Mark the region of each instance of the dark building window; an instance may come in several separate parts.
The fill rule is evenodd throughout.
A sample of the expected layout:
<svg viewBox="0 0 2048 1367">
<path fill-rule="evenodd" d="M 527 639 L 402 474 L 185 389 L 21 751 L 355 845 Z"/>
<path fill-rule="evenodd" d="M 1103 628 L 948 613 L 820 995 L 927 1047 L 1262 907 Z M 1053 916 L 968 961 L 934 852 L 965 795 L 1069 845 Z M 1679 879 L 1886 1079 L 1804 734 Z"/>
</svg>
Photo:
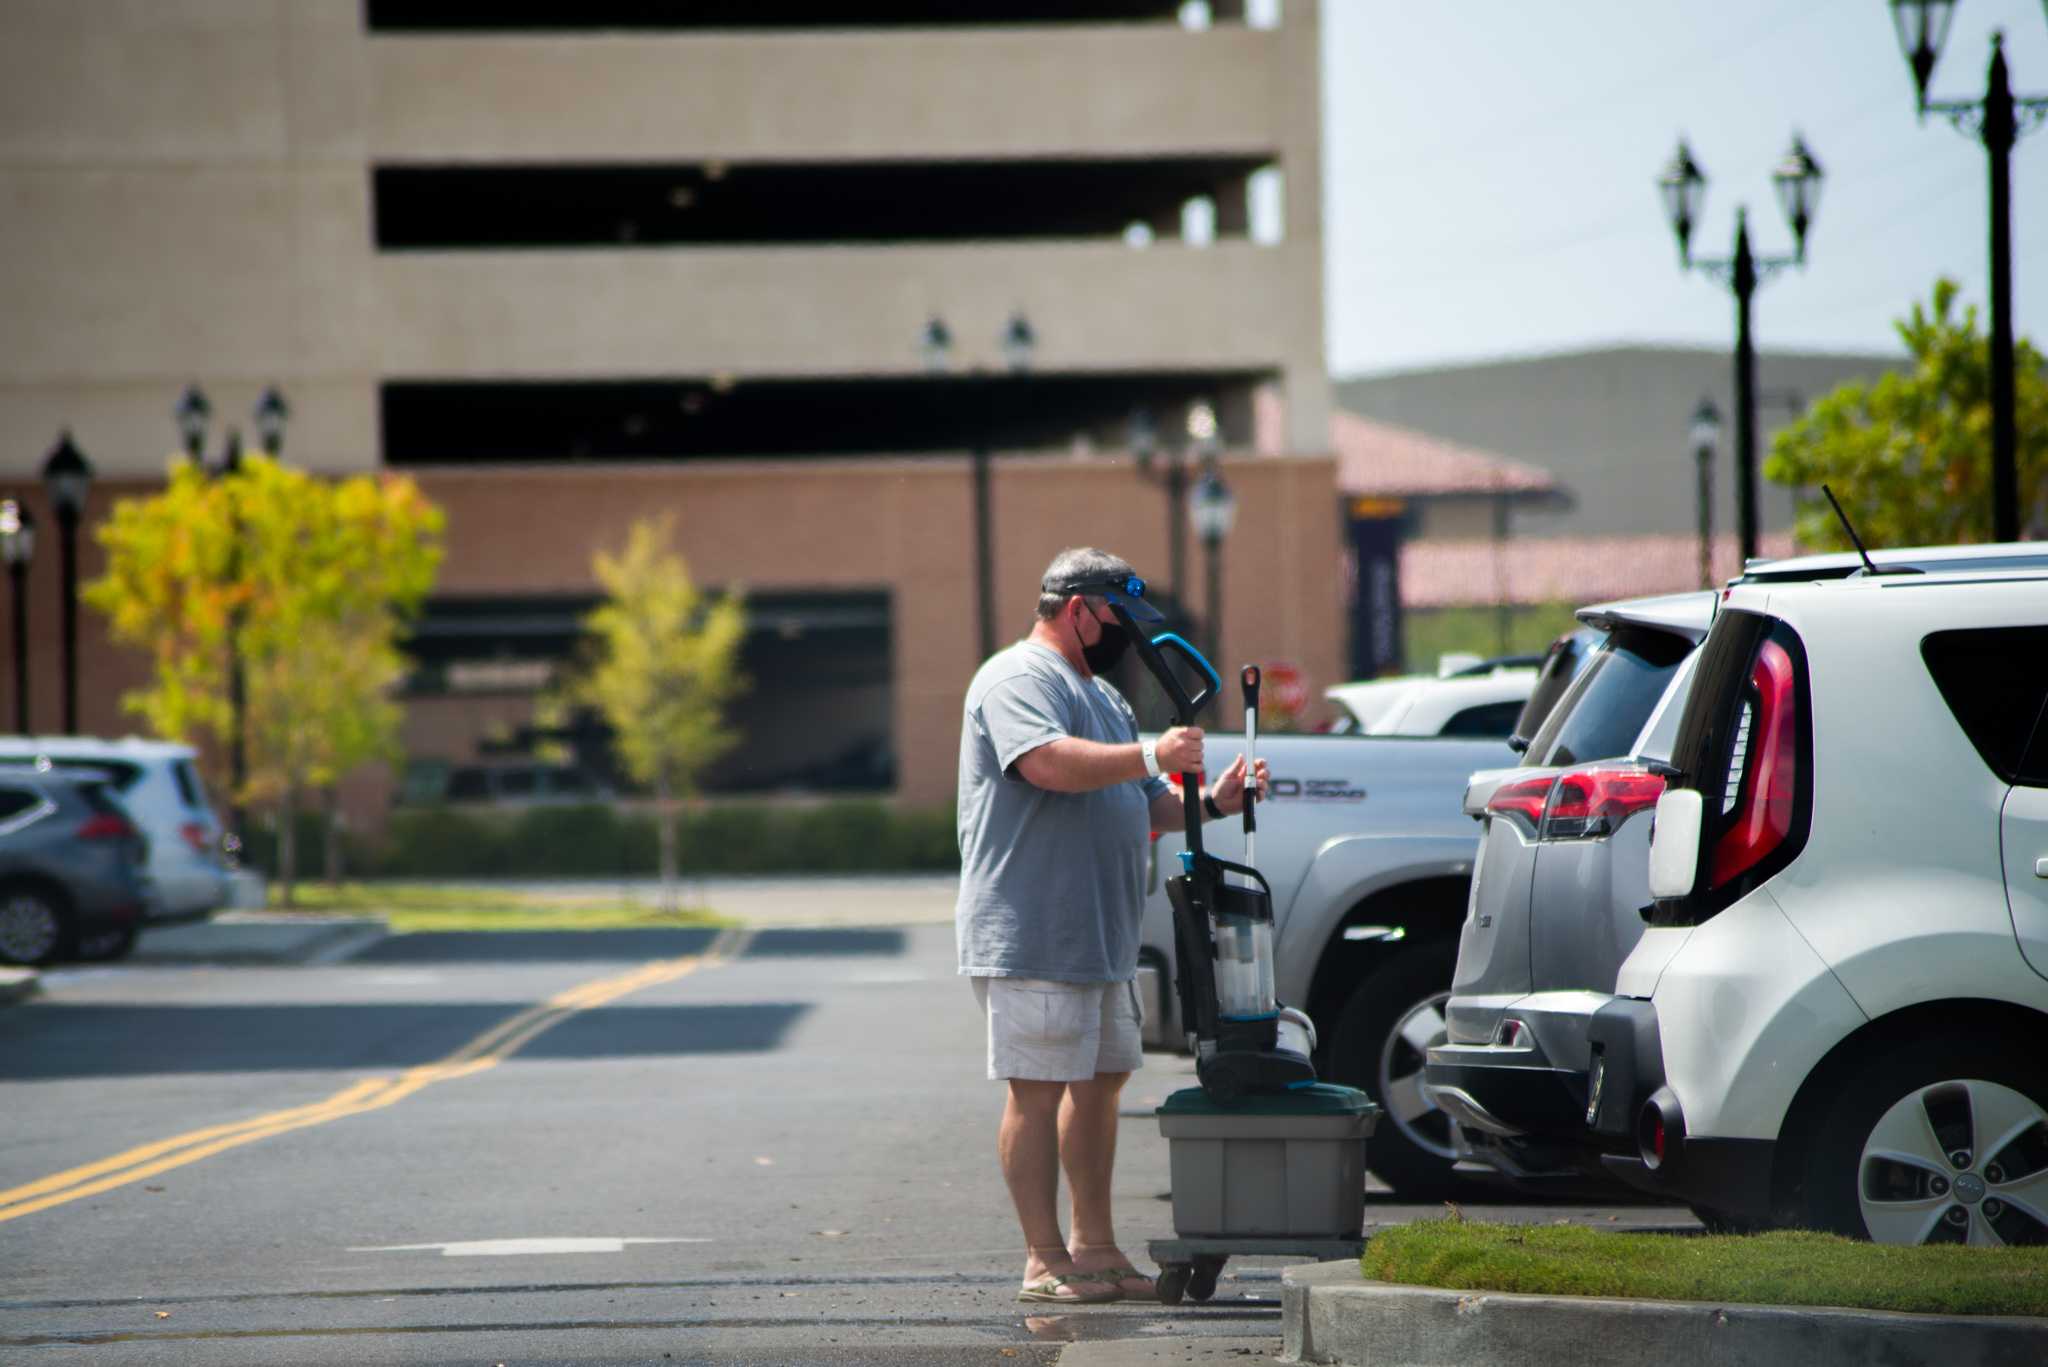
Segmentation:
<svg viewBox="0 0 2048 1367">
<path fill-rule="evenodd" d="M 1133 160 L 1042 160 L 951 163 L 862 162 L 766 164 L 383 166 L 374 171 L 375 235 L 379 250 L 794 244 L 1119 237 L 1134 229 L 1165 239 L 1180 234 L 1183 204 L 1202 197 L 1217 204 L 1215 236 L 1243 237 L 1249 228 L 1249 182 L 1271 159 L 1188 157 Z"/>
<path fill-rule="evenodd" d="M 707 792 L 884 791 L 896 783 L 890 596 L 881 591 L 797 592 L 751 593 L 740 668 L 753 683 L 727 714 L 742 741 L 703 781 Z M 429 602 L 406 647 L 416 665 L 407 690 L 412 702 L 538 697 L 572 663 L 582 642 L 581 620 L 597 601 L 588 595 L 441 597 Z M 491 734 L 436 754 L 415 756 L 409 765 L 403 800 L 519 803 L 596 800 L 627 793 L 633 787 L 613 761 L 608 728 L 596 716 L 581 716 L 564 733 L 543 735 L 529 725 Z M 542 742 L 559 742 L 571 756 L 566 762 L 538 757 Z"/>
<path fill-rule="evenodd" d="M 366 0 L 366 20 L 371 31 L 554 30 L 638 29 L 643 30 L 924 27 L 1169 21 L 1177 18 L 1182 7 L 1178 0 Z M 1242 3 L 1226 3 L 1213 7 L 1219 20 L 1242 12 Z"/>
<path fill-rule="evenodd" d="M 723 381 L 715 380 L 540 382 L 403 381 L 381 387 L 384 460 L 391 465 L 941 453 L 958 454 L 985 442 L 999 450 L 1067 448 L 1080 438 L 1103 450 L 1123 450 L 1130 413 L 1139 405 L 1149 406 L 1169 439 L 1188 403 L 1207 397 L 1217 403 L 1226 447 L 1251 444 L 1251 390 L 1269 374 L 1231 371 Z"/>
</svg>

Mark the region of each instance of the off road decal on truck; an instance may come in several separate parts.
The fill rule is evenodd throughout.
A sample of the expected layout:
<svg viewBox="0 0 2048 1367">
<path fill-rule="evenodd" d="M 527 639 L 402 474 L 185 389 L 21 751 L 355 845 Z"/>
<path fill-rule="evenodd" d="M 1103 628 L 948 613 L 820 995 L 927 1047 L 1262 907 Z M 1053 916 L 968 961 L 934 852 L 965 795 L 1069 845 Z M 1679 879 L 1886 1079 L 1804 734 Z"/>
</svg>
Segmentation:
<svg viewBox="0 0 2048 1367">
<path fill-rule="evenodd" d="M 1368 791 L 1344 779 L 1334 778 L 1292 779 L 1275 776 L 1269 781 L 1272 799 L 1291 799 L 1314 802 L 1364 802 Z"/>
</svg>

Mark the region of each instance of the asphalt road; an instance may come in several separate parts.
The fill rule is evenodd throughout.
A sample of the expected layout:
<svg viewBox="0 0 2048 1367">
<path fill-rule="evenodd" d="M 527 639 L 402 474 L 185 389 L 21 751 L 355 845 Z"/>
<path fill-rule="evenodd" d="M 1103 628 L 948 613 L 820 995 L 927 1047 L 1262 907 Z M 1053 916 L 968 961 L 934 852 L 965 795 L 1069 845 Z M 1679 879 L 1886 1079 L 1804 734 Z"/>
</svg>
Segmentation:
<svg viewBox="0 0 2048 1367">
<path fill-rule="evenodd" d="M 1022 1254 L 992 1153 L 999 1087 L 983 1081 L 979 1021 L 969 991 L 953 974 L 949 926 L 391 937 L 349 963 L 312 967 L 126 966 L 53 974 L 41 999 L 0 1012 L 0 1360 L 10 1363 L 728 1362 L 961 1364 L 1052 1362 L 1067 1341 L 1278 1336 L 1278 1262 L 1233 1261 L 1209 1306 L 1118 1305 L 1031 1316 L 1013 1300 Z M 1131 1085 L 1116 1213 L 1129 1252 L 1171 1232 L 1166 1149 L 1148 1112 L 1192 1073 L 1181 1059 L 1155 1055 Z M 1468 1206 L 1469 1214 L 1628 1225 L 1691 1223 L 1680 1210 Z M 1368 1218 L 1384 1224 L 1423 1213 L 1375 1196 Z"/>
</svg>

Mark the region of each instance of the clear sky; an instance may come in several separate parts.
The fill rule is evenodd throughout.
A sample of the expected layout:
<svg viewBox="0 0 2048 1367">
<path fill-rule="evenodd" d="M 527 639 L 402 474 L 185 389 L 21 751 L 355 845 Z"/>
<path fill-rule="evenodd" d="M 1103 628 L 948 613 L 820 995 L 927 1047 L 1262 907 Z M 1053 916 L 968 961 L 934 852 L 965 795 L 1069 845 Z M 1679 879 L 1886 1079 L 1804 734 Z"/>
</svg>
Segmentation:
<svg viewBox="0 0 2048 1367">
<path fill-rule="evenodd" d="M 1730 254 L 1736 205 L 1747 203 L 1754 250 L 1789 251 L 1791 239 L 1768 178 L 1797 128 L 1827 173 L 1804 273 L 1787 272 L 1758 291 L 1753 321 L 1758 347 L 1896 352 L 1892 322 L 1945 273 L 1988 315 L 1988 162 L 1981 144 L 1936 116 L 1916 125 L 1911 76 L 1898 50 L 1885 0 L 1326 0 L 1323 7 L 1328 364 L 1338 377 L 1620 342 L 1733 345 L 1733 296 L 1702 274 L 1682 275 L 1654 182 L 1683 132 L 1710 181 L 1695 254 Z M 2041 0 L 1961 0 L 1930 91 L 1937 98 L 1982 96 L 1993 28 L 2003 28 L 2016 90 L 2048 95 L 2048 18 Z M 2048 127 L 2022 139 L 2012 156 L 2015 331 L 2048 342 Z"/>
</svg>

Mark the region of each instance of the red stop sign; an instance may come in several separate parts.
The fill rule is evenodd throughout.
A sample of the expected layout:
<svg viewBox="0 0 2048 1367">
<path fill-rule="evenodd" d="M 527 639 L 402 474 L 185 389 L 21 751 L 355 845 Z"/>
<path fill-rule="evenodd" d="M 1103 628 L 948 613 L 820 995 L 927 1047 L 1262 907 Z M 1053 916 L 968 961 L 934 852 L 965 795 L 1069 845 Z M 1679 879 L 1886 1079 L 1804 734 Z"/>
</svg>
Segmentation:
<svg viewBox="0 0 2048 1367">
<path fill-rule="evenodd" d="M 1262 666 L 1261 692 L 1263 704 L 1272 710 L 1290 716 L 1300 713 L 1309 701 L 1307 681 L 1299 667 L 1288 661 L 1273 661 Z"/>
</svg>

